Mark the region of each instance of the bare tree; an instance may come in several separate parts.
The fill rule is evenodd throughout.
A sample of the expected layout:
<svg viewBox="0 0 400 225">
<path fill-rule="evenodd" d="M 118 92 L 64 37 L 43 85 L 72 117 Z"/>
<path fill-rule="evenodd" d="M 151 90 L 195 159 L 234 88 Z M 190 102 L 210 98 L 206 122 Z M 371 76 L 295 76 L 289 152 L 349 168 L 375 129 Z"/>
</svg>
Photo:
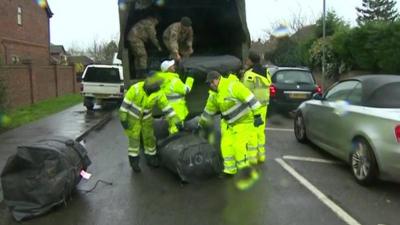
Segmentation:
<svg viewBox="0 0 400 225">
<path fill-rule="evenodd" d="M 80 55 L 84 55 L 85 53 L 84 49 L 83 49 L 80 47 L 75 43 L 74 43 L 70 46 L 72 47 L 69 47 L 67 51 L 69 55 L 74 56 Z"/>
<path fill-rule="evenodd" d="M 107 41 L 100 41 L 96 39 L 95 39 L 90 47 L 88 47 L 86 51 L 87 55 L 91 58 L 97 63 L 109 63 L 112 61 L 114 53 L 118 51 L 118 46 L 116 41 L 115 40 Z"/>
<path fill-rule="evenodd" d="M 270 28 L 265 29 L 264 31 L 266 40 L 270 39 L 271 36 L 274 36 L 275 31 L 278 30 L 283 27 L 287 27 L 288 31 L 287 35 L 291 36 L 290 35 L 295 33 L 305 27 L 315 23 L 317 19 L 317 18 L 313 13 L 310 17 L 310 15 L 306 15 L 302 10 L 300 4 L 298 4 L 298 9 L 297 11 L 293 11 L 291 12 L 291 16 L 289 16 L 289 19 L 279 19 L 275 21 L 274 21 L 270 24 Z"/>
</svg>

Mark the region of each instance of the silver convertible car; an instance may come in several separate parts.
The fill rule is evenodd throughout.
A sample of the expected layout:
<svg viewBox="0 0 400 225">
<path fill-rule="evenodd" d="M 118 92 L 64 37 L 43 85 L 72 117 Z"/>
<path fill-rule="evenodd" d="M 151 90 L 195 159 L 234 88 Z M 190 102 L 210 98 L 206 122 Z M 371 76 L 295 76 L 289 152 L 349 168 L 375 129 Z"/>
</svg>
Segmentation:
<svg viewBox="0 0 400 225">
<path fill-rule="evenodd" d="M 294 131 L 297 141 L 304 143 L 309 140 L 327 152 L 349 163 L 353 174 L 358 183 L 365 185 L 371 184 L 377 178 L 400 182 L 400 75 L 365 75 L 342 80 L 336 83 L 323 95 L 315 94 L 312 99 L 304 102 L 298 107 L 294 121 Z"/>
</svg>

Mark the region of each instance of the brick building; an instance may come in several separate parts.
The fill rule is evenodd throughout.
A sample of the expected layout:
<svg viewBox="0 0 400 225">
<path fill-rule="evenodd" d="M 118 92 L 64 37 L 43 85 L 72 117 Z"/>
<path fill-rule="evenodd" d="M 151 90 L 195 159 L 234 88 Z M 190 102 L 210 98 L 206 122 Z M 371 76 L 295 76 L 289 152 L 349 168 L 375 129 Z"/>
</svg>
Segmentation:
<svg viewBox="0 0 400 225">
<path fill-rule="evenodd" d="M 53 14 L 45 1 L 42 7 L 35 0 L 0 0 L 0 63 L 5 64 L 12 64 L 29 63 L 41 65 L 49 65 L 49 47 L 50 43 L 49 26 L 49 20 Z"/>
<path fill-rule="evenodd" d="M 0 82 L 5 88 L 4 92 L 6 97 L 5 103 L 0 103 L 6 108 L 15 108 L 32 104 L 37 102 L 67 94 L 79 92 L 79 85 L 76 81 L 75 70 L 73 66 L 67 66 L 63 64 L 50 64 L 50 45 L 49 20 L 53 14 L 47 4 L 47 0 L 0 0 Z"/>
</svg>

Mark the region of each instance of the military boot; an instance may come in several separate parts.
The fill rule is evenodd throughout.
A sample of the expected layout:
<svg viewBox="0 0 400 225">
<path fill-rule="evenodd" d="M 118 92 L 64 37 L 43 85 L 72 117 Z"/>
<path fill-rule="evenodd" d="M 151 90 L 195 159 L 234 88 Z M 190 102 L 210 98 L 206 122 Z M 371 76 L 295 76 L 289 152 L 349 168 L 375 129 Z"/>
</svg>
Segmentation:
<svg viewBox="0 0 400 225">
<path fill-rule="evenodd" d="M 139 156 L 135 157 L 129 156 L 129 161 L 132 168 L 134 172 L 141 172 L 141 170 L 139 166 Z"/>
</svg>

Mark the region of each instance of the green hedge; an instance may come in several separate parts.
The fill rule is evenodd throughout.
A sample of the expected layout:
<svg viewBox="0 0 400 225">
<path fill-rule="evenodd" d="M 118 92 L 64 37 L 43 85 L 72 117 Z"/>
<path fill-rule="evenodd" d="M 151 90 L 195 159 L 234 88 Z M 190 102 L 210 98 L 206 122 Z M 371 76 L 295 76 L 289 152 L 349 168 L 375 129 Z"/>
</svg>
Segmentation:
<svg viewBox="0 0 400 225">
<path fill-rule="evenodd" d="M 370 22 L 359 27 L 351 28 L 346 24 L 342 22 L 333 15 L 329 19 L 335 22 L 328 24 L 335 29 L 330 29 L 325 41 L 326 51 L 326 66 L 327 76 L 334 79 L 338 79 L 342 73 L 352 69 L 370 71 L 377 73 L 383 73 L 400 74 L 400 64 L 398 59 L 400 58 L 400 21 L 392 22 Z M 298 42 L 294 41 L 293 38 L 288 38 L 280 39 L 275 51 L 265 55 L 265 58 L 270 60 L 275 64 L 279 66 L 308 66 L 318 70 L 321 68 L 323 43 L 322 38 L 317 38 L 320 33 L 320 28 L 321 24 L 317 24 L 316 37 L 310 39 L 306 41 Z"/>
<path fill-rule="evenodd" d="M 349 55 L 351 55 L 351 60 L 354 61 L 354 67 L 358 69 L 374 71 L 374 72 L 391 73 L 400 73 L 400 64 L 398 60 L 400 57 L 400 22 L 391 23 L 379 22 L 371 22 L 360 27 L 354 28 L 348 38 L 343 44 L 347 44 L 349 47 Z"/>
</svg>

